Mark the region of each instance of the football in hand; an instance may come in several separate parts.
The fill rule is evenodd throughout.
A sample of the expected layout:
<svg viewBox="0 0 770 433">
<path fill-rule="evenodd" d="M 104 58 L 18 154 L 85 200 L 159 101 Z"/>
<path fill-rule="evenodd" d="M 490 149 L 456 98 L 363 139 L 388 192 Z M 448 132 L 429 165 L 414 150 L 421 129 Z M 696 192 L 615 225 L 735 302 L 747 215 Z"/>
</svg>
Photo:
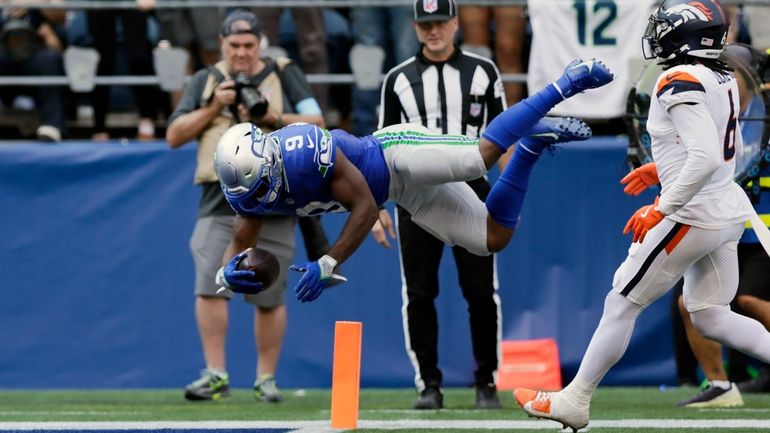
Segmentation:
<svg viewBox="0 0 770 433">
<path fill-rule="evenodd" d="M 258 248 L 250 248 L 246 250 L 246 255 L 238 264 L 238 269 L 243 270 L 249 270 L 255 273 L 254 281 L 262 282 L 265 288 L 268 288 L 274 284 L 280 273 L 280 266 L 278 260 L 273 254 L 266 250 Z"/>
</svg>

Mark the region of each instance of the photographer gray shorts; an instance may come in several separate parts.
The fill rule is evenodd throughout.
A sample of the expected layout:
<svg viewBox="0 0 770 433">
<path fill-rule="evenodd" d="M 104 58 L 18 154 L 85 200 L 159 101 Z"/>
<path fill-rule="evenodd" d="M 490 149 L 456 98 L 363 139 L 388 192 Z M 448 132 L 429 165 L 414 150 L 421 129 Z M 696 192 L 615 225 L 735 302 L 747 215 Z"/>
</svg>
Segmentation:
<svg viewBox="0 0 770 433">
<path fill-rule="evenodd" d="M 220 297 L 229 299 L 233 298 L 233 292 L 227 291 L 217 294 L 219 287 L 215 283 L 215 274 L 222 265 L 222 257 L 229 242 L 232 238 L 234 216 L 209 216 L 197 220 L 190 242 L 190 248 L 194 259 L 196 271 L 195 296 L 203 296 Z M 258 241 L 258 246 L 271 252 L 277 257 L 281 268 L 279 278 L 272 287 L 256 295 L 244 295 L 245 302 L 268 308 L 283 305 L 286 286 L 288 268 L 291 264 L 295 248 L 294 225 L 295 217 L 265 217 Z"/>
</svg>

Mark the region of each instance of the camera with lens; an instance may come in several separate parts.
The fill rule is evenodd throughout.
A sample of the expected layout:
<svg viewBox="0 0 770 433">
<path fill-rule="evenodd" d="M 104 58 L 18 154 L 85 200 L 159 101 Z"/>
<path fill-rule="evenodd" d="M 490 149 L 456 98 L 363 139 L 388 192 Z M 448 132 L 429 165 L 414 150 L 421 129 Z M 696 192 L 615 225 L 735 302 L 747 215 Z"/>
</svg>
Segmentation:
<svg viewBox="0 0 770 433">
<path fill-rule="evenodd" d="M 253 118 L 260 118 L 266 114 L 268 106 L 268 102 L 246 73 L 238 73 L 234 79 L 235 84 L 234 89 L 236 93 L 236 103 L 242 103 Z"/>
</svg>

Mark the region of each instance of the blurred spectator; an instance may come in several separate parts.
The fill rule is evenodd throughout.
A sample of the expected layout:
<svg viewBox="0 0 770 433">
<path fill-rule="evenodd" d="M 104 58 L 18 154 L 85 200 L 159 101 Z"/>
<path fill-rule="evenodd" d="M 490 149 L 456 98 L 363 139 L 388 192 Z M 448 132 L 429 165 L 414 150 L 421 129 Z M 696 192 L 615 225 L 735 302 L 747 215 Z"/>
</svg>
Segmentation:
<svg viewBox="0 0 770 433">
<path fill-rule="evenodd" d="M 324 74 L 329 72 L 327 57 L 326 34 L 322 8 L 298 7 L 293 7 L 289 9 L 296 28 L 300 59 L 303 71 L 310 74 Z M 279 24 L 283 8 L 267 7 L 254 9 L 262 27 L 263 35 L 268 39 L 268 45 L 278 46 Z M 324 113 L 328 107 L 328 85 L 312 85 L 313 92 Z"/>
<path fill-rule="evenodd" d="M 122 29 L 123 41 L 127 56 L 129 73 L 138 76 L 155 75 L 152 58 L 152 45 L 148 37 L 147 11 L 154 7 L 155 0 L 136 0 L 137 9 L 88 9 L 86 13 L 89 31 L 92 37 L 93 46 L 99 53 L 100 59 L 97 71 L 97 76 L 110 76 L 116 73 L 116 56 L 118 41 L 118 24 Z M 158 113 L 158 100 L 159 92 L 156 87 L 137 85 L 131 87 L 139 114 L 136 137 L 141 140 L 150 140 L 155 138 L 155 120 Z M 108 140 L 110 137 L 106 127 L 106 117 L 110 107 L 110 86 L 97 86 L 91 94 L 91 100 L 94 112 L 94 124 L 92 140 Z"/>
<path fill-rule="evenodd" d="M 576 98 L 566 101 L 549 113 L 553 115 L 582 117 L 592 127 L 594 136 L 622 134 L 626 131 L 622 117 L 626 111 L 626 95 L 637 74 L 636 68 L 641 68 L 644 63 L 640 46 L 640 37 L 644 32 L 652 7 L 660 1 L 653 0 L 616 1 L 594 2 L 566 0 L 528 1 L 528 12 L 532 29 L 532 41 L 528 68 L 527 85 L 529 89 L 539 89 L 548 84 L 549 77 L 556 76 L 562 65 L 575 58 L 586 60 L 599 57 L 615 74 L 615 80 L 592 94 L 591 98 Z"/>
<path fill-rule="evenodd" d="M 53 25 L 46 15 L 47 11 L 17 7 L 3 9 L 0 18 L 0 75 L 21 76 L 64 76 L 62 57 L 63 43 L 56 33 Z M 65 132 L 66 118 L 65 96 L 66 91 L 65 87 L 41 85 L 36 88 L 4 86 L 0 87 L 0 95 L 5 104 L 12 104 L 14 98 L 24 95 L 32 95 L 39 110 L 41 123 L 36 132 L 36 138 L 46 141 L 60 141 Z"/>
<path fill-rule="evenodd" d="M 220 56 L 218 41 L 218 29 L 223 17 L 221 8 L 202 8 L 190 7 L 177 9 L 165 8 L 159 8 L 154 12 L 161 28 L 161 38 L 169 41 L 172 46 L 179 47 L 186 49 L 190 55 L 190 60 L 188 64 L 188 74 L 192 74 L 195 70 L 207 66 L 212 66 L 219 60 Z M 177 105 L 181 96 L 181 91 L 171 93 L 173 107 Z M 167 0 L 157 0 L 162 3 Z"/>
<path fill-rule="evenodd" d="M 461 6 L 459 10 L 460 28 L 461 26 L 463 48 L 482 47 L 488 48 L 494 46 L 494 60 L 502 73 L 517 74 L 524 73 L 524 65 L 523 52 L 526 24 L 523 6 L 497 6 L 493 7 L 481 6 Z M 524 83 L 505 83 L 505 88 L 507 104 L 513 105 L 524 97 Z M 493 41 L 490 41 L 490 32 L 493 32 Z"/>
<path fill-rule="evenodd" d="M 349 10 L 340 10 L 325 8 L 322 12 L 325 30 L 328 74 L 346 74 L 350 72 L 349 54 L 353 39 L 351 28 L 348 16 Z M 328 105 L 323 110 L 327 128 L 339 127 L 342 121 L 343 113 L 350 112 L 350 98 L 351 86 L 347 84 L 329 84 L 327 95 L 334 95 L 328 99 Z M 281 16 L 278 39 L 272 46 L 278 45 L 280 49 L 285 50 L 290 58 L 301 60 L 300 55 L 299 39 L 296 24 L 293 19 L 290 12 L 285 10 Z"/>
<path fill-rule="evenodd" d="M 234 296 L 230 291 L 218 292 L 215 276 L 224 259 L 228 260 L 236 253 L 225 250 L 233 236 L 235 213 L 226 201 L 214 169 L 213 159 L 216 145 L 223 133 L 236 123 L 249 121 L 257 124 L 267 133 L 290 123 L 305 122 L 323 126 L 321 111 L 300 68 L 289 59 L 260 57 L 260 30 L 258 20 L 252 12 L 236 9 L 225 18 L 220 31 L 222 59 L 214 67 L 200 70 L 192 77 L 176 110 L 170 117 L 166 136 L 169 146 L 177 148 L 194 139 L 198 140 L 198 160 L 194 182 L 203 189 L 196 222 L 190 244 L 196 267 L 195 311 L 206 367 L 200 378 L 186 387 L 185 395 L 188 400 L 212 400 L 229 395 L 229 379 L 225 363 L 225 346 L 228 321 L 228 300 Z M 255 398 L 262 401 L 276 402 L 282 400 L 274 377 L 287 323 L 285 302 L 286 272 L 281 272 L 279 279 L 273 286 L 255 295 L 245 295 L 245 301 L 255 306 L 254 333 L 258 353 L 257 376 L 253 389 Z M 265 219 L 258 242 L 259 246 L 272 252 L 278 259 L 283 271 L 289 267 L 295 250 L 293 230 L 294 216 L 276 216 Z M 247 90 L 251 101 L 267 101 L 267 105 L 254 103 L 248 110 L 243 92 Z M 324 236 L 322 248 L 321 256 L 329 249 Z M 256 105 L 262 106 L 266 111 L 260 111 Z"/>
<path fill-rule="evenodd" d="M 748 29 L 751 40 L 751 45 L 755 48 L 763 52 L 770 48 L 770 5 L 744 5 L 742 8 L 742 17 Z"/>
<path fill-rule="evenodd" d="M 676 368 L 677 382 L 677 386 L 699 386 L 701 382 L 698 378 L 698 371 L 697 373 L 698 362 L 688 342 L 687 335 L 687 330 L 682 319 L 679 300 L 683 290 L 683 279 L 680 279 L 672 289 L 672 294 L 669 304 L 669 310 L 671 317 L 674 356 Z"/>
<path fill-rule="evenodd" d="M 220 58 L 218 39 L 218 29 L 223 17 L 221 8 L 190 7 L 177 9 L 165 8 L 159 8 L 154 12 L 161 27 L 161 38 L 167 40 L 174 46 L 187 49 L 191 56 L 190 70 L 196 70 L 202 67 L 214 65 Z M 166 0 L 157 0 L 161 3 Z"/>
<path fill-rule="evenodd" d="M 356 44 L 380 46 L 388 54 L 382 68 L 386 70 L 414 55 L 418 51 L 419 45 L 413 29 L 413 8 L 406 6 L 392 6 L 390 7 L 358 7 L 352 9 L 350 15 L 354 38 Z M 355 135 L 362 136 L 372 133 L 377 127 L 377 113 L 376 108 L 380 101 L 380 92 L 376 90 L 365 90 L 358 88 L 354 83 L 352 97 L 352 119 L 351 132 Z"/>
</svg>

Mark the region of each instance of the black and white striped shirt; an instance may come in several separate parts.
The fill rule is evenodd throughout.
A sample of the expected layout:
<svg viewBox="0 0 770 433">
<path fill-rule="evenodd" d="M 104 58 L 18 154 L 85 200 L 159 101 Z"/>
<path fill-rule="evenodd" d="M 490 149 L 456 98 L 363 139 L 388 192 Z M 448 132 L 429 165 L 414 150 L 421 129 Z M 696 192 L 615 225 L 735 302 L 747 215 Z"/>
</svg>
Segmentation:
<svg viewBox="0 0 770 433">
<path fill-rule="evenodd" d="M 478 138 L 490 120 L 506 109 L 506 105 L 502 82 L 498 69 L 489 59 L 466 52 L 455 46 L 455 51 L 449 59 L 443 62 L 432 62 L 424 57 L 421 49 L 416 55 L 390 70 L 386 76 L 382 87 L 379 128 L 401 123 L 418 123 L 437 133 L 463 135 Z"/>
</svg>

